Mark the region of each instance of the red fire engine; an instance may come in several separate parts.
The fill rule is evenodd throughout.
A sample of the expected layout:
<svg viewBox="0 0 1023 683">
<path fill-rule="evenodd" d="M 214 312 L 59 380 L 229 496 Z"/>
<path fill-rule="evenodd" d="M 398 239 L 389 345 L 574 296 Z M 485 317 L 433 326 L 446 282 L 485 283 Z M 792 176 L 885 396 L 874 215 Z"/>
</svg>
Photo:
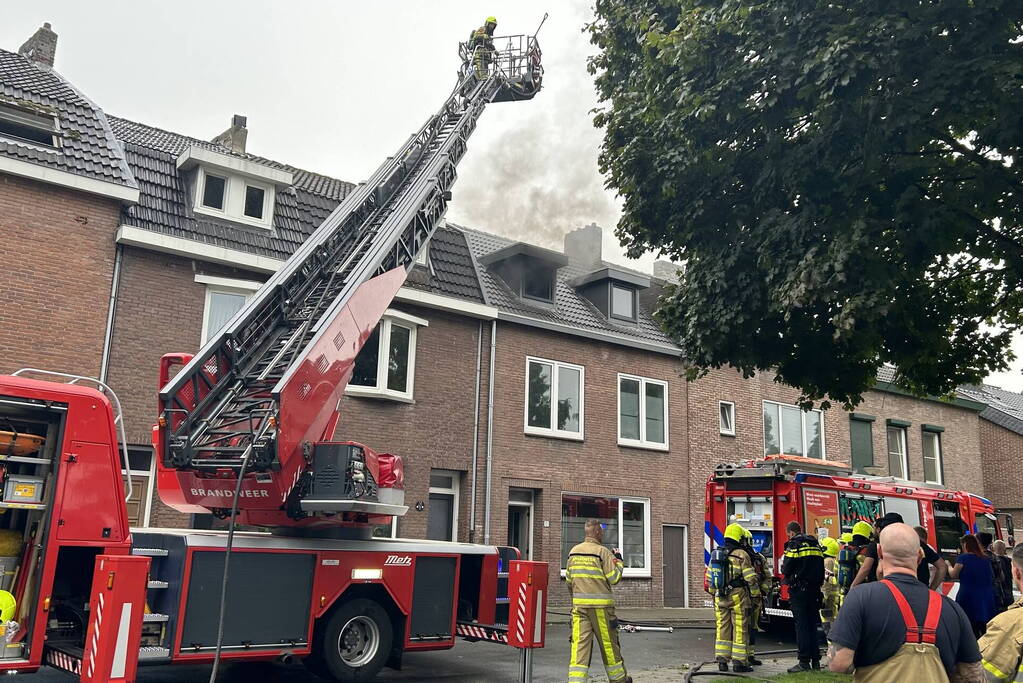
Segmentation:
<svg viewBox="0 0 1023 683">
<path fill-rule="evenodd" d="M 353 191 L 239 313 L 196 354 L 167 355 L 161 364 L 158 420 L 153 432 L 161 498 L 180 511 L 209 512 L 231 521 L 230 531 L 129 529 L 122 472 L 129 470 L 119 403 L 109 388 L 98 381 L 32 369 L 0 377 L 0 468 L 4 494 L 0 507 L 0 583 L 17 600 L 17 611 L 0 624 L 0 673 L 29 672 L 47 663 L 80 676 L 83 681 L 133 681 L 138 662 L 185 663 L 302 658 L 313 672 L 334 681 L 370 681 L 384 664 L 398 665 L 403 652 L 451 648 L 457 637 L 506 643 L 521 648 L 543 647 L 546 564 L 517 561 L 515 549 L 458 543 L 372 538 L 373 527 L 405 512 L 402 459 L 350 441 L 333 442 L 340 399 L 357 355 L 446 211 L 457 165 L 483 108 L 490 102 L 532 99 L 541 86 L 540 51 L 534 35 L 497 39 L 502 49 L 481 63 L 462 45 L 463 71 L 457 88 L 439 111 L 364 183 Z M 269 531 L 234 533 L 235 519 Z"/>
<path fill-rule="evenodd" d="M 947 490 L 933 485 L 875 476 L 854 475 L 845 463 L 790 456 L 768 456 L 761 460 L 718 465 L 706 485 L 704 561 L 708 563 L 711 549 L 724 542 L 723 530 L 734 521 L 751 531 L 756 549 L 769 560 L 780 587 L 770 595 L 764 610 L 768 616 L 789 616 L 787 587 L 780 584 L 786 524 L 797 521 L 807 533 L 837 538 L 859 521 L 873 522 L 887 512 L 899 512 L 907 524 L 924 527 L 928 534 L 928 542 L 950 561 L 959 555 L 959 540 L 964 534 L 985 531 L 1000 539 L 1012 534 L 1012 516 L 996 515 L 991 501 L 968 492 Z M 954 596 L 958 583 L 946 582 L 942 591 Z"/>
</svg>

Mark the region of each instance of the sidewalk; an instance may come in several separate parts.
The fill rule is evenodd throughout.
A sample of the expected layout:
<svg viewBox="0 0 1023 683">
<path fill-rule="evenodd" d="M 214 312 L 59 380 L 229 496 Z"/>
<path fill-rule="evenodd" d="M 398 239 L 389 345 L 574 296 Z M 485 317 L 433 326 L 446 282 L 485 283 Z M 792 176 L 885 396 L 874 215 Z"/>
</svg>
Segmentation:
<svg viewBox="0 0 1023 683">
<path fill-rule="evenodd" d="M 624 607 L 615 610 L 619 621 L 630 622 L 642 622 L 652 625 L 675 626 L 714 626 L 714 608 L 632 608 Z M 570 607 L 566 606 L 548 607 L 547 622 L 551 624 L 561 624 L 570 623 Z"/>
</svg>

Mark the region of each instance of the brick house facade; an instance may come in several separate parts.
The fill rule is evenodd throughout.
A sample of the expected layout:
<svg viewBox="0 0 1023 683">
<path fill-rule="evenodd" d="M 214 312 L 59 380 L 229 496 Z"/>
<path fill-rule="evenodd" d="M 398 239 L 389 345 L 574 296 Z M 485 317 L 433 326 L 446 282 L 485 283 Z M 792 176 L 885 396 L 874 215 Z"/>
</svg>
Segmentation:
<svg viewBox="0 0 1023 683">
<path fill-rule="evenodd" d="M 925 455 L 939 448 L 941 480 L 947 486 L 993 496 L 997 505 L 1020 508 L 1008 485 L 984 477 L 979 461 L 1009 473 L 1019 460 L 1019 434 L 977 416 L 984 398 L 947 402 L 907 397 L 884 378 L 852 415 L 835 408 L 820 416 L 820 446 L 813 446 L 806 417 L 794 434 L 783 422 L 797 393 L 766 374 L 750 379 L 719 369 L 691 384 L 682 379 L 677 349 L 650 317 L 663 281 L 602 261 L 600 229 L 592 225 L 568 234 L 563 252 L 549 250 L 453 225 L 442 225 L 393 303 L 388 320 L 409 335 L 407 391 L 397 392 L 378 385 L 349 387 L 336 436 L 404 456 L 409 510 L 392 531 L 400 535 L 514 545 L 555 567 L 577 540 L 583 517 L 600 516 L 625 552 L 630 571 L 618 590 L 621 604 L 640 606 L 702 606 L 703 491 L 715 464 L 759 457 L 765 453 L 765 408 L 778 416 L 778 447 L 797 442 L 831 460 L 855 460 L 876 474 L 889 475 L 889 462 L 903 462 L 908 479 L 924 479 Z M 49 312 L 0 329 L 6 353 L 0 372 L 24 364 L 100 374 L 103 370 L 124 404 L 128 440 L 141 496 L 133 505 L 135 520 L 155 526 L 181 526 L 201 522 L 162 505 L 154 494 L 149 429 L 154 419 L 158 360 L 166 352 L 191 352 L 287 258 L 344 197 L 352 185 L 245 152 L 246 122 L 242 116 L 212 142 L 101 114 L 91 113 L 109 145 L 95 154 L 121 175 L 111 198 L 27 177 L 1 165 L 23 153 L 23 146 L 0 147 L 0 252 L 26 276 L 7 284 L 7 300 L 29 301 L 24 310 Z M 0 86 L 17 70 L 38 69 L 24 57 L 0 51 Z M 263 191 L 260 211 L 233 201 L 238 188 Z M 722 425 L 722 401 L 731 406 L 729 425 Z M 551 592 L 556 605 L 567 599 L 560 585 Z M 50 339 L 55 326 L 62 330 L 60 344 Z"/>
</svg>

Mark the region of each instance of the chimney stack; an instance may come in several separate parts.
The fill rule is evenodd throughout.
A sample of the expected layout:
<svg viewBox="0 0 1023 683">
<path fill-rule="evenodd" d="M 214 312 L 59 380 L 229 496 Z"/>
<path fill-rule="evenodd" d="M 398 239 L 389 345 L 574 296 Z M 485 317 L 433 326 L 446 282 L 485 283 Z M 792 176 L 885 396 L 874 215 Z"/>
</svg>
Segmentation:
<svg viewBox="0 0 1023 683">
<path fill-rule="evenodd" d="M 213 138 L 213 143 L 222 145 L 237 153 L 244 153 L 246 148 L 247 134 L 247 117 L 235 114 L 232 118 L 232 122 L 230 127 L 222 133 Z"/>
<path fill-rule="evenodd" d="M 57 41 L 57 34 L 51 30 L 51 25 L 48 21 L 32 35 L 19 49 L 19 53 L 38 65 L 53 68 Z"/>
<path fill-rule="evenodd" d="M 595 268 L 600 266 L 602 262 L 602 228 L 594 223 L 574 230 L 566 234 L 564 240 L 564 251 L 571 264 Z"/>
<path fill-rule="evenodd" d="M 653 277 L 669 282 L 677 284 L 679 280 L 678 275 L 680 268 L 675 264 L 669 261 L 659 259 L 654 262 L 653 267 Z"/>
</svg>

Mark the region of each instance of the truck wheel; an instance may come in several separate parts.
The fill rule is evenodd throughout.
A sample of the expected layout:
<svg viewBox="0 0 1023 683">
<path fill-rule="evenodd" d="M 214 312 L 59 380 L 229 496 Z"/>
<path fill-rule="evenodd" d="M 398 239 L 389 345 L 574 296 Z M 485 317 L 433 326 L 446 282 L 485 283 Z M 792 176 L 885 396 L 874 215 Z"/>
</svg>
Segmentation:
<svg viewBox="0 0 1023 683">
<path fill-rule="evenodd" d="M 330 616 L 323 629 L 318 631 L 310 669 L 314 672 L 342 683 L 362 683 L 373 680 L 377 673 L 382 669 L 391 653 L 393 634 L 391 620 L 385 609 L 376 602 L 368 599 L 357 599 L 342 605 Z"/>
</svg>

